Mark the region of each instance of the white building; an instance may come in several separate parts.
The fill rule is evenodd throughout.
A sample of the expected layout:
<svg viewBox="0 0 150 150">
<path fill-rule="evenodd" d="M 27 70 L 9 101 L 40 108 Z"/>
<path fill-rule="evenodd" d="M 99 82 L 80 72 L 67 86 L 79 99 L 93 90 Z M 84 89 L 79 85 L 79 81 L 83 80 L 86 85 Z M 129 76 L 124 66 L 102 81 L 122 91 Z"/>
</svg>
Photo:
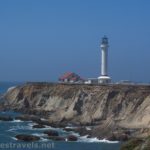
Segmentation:
<svg viewBox="0 0 150 150">
<path fill-rule="evenodd" d="M 89 78 L 83 83 L 88 84 L 98 84 L 98 79 L 96 78 Z"/>
</svg>

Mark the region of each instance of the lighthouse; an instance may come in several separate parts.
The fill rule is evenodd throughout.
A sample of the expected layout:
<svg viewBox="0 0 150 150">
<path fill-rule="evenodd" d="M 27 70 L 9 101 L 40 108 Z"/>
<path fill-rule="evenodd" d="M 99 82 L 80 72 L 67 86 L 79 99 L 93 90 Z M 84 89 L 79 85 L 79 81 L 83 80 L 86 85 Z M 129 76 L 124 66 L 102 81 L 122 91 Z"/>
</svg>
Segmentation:
<svg viewBox="0 0 150 150">
<path fill-rule="evenodd" d="M 102 39 L 100 47 L 101 49 L 101 75 L 102 76 L 98 77 L 98 83 L 102 84 L 106 84 L 111 82 L 111 79 L 108 75 L 108 50 L 109 44 L 108 43 L 108 39 L 105 35 Z"/>
</svg>

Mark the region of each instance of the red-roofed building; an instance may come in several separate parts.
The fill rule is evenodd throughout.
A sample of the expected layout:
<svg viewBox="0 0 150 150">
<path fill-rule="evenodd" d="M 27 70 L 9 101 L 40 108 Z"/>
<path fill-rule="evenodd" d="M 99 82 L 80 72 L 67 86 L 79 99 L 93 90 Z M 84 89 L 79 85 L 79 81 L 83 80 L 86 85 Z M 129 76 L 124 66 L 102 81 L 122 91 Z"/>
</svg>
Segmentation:
<svg viewBox="0 0 150 150">
<path fill-rule="evenodd" d="M 66 73 L 59 78 L 59 82 L 72 83 L 83 83 L 84 81 L 80 76 L 75 73 L 71 72 L 68 72 Z"/>
</svg>

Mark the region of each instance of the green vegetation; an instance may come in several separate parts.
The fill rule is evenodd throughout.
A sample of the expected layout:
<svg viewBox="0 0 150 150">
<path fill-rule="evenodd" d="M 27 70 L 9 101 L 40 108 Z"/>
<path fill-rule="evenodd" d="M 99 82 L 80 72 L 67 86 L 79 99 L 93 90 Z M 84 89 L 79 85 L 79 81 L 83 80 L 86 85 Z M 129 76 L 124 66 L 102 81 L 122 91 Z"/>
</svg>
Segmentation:
<svg viewBox="0 0 150 150">
<path fill-rule="evenodd" d="M 131 140 L 130 140 L 122 145 L 121 150 L 139 150 L 138 146 L 139 148 L 139 144 L 140 146 L 143 141 L 142 139 L 133 139 Z"/>
<path fill-rule="evenodd" d="M 142 139 L 136 138 L 138 139 L 132 139 L 122 145 L 121 150 L 150 150 L 150 135 L 149 137 Z"/>
</svg>

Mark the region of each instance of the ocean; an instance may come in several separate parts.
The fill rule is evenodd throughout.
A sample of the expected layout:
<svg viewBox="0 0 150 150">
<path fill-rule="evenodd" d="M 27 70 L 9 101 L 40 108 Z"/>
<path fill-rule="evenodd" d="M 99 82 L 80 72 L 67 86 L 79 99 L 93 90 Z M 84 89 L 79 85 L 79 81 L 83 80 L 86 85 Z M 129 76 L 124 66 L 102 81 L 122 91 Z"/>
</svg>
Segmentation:
<svg viewBox="0 0 150 150">
<path fill-rule="evenodd" d="M 36 149 L 43 150 L 69 150 L 119 150 L 120 148 L 121 143 L 119 142 L 113 142 L 105 140 L 99 140 L 95 138 L 93 138 L 79 137 L 79 140 L 76 142 L 61 142 L 59 141 L 55 142 L 45 138 L 43 132 L 44 130 L 49 129 L 57 130 L 61 135 L 63 135 L 67 134 L 66 132 L 61 129 L 55 129 L 50 127 L 46 127 L 46 129 L 34 129 L 31 127 L 35 124 L 31 121 L 27 121 L 15 120 L 15 119 L 12 121 L 0 121 L 0 150 L 3 150 L 7 149 L 12 150 L 38 150 Z M 40 141 L 36 142 L 26 142 L 18 141 L 15 137 L 15 135 L 20 134 L 22 133 L 36 135 L 42 137 Z M 21 84 L 22 83 L 8 82 L 1 82 L 0 85 L 0 94 L 2 94 L 6 92 L 8 88 Z M 8 112 L 0 112 L 0 115 L 8 115 L 14 117 L 20 115 L 20 113 L 11 111 L 6 111 Z M 76 136 L 80 136 L 78 135 L 76 134 Z"/>
</svg>

